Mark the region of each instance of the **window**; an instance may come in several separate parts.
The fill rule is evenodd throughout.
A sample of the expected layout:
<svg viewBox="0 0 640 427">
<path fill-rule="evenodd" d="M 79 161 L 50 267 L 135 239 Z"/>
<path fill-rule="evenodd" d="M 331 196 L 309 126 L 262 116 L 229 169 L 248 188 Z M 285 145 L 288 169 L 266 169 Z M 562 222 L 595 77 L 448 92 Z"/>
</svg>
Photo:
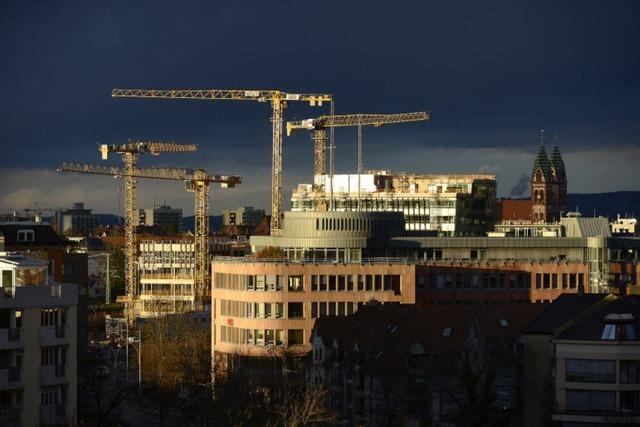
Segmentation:
<svg viewBox="0 0 640 427">
<path fill-rule="evenodd" d="M 339 275 L 338 278 L 338 291 L 344 291 L 345 289 L 345 285 L 346 279 L 345 281 L 346 276 L 342 275 Z"/>
<path fill-rule="evenodd" d="M 336 291 L 336 276 L 334 275 L 330 275 L 329 278 L 329 291 Z"/>
<path fill-rule="evenodd" d="M 289 276 L 288 279 L 288 291 L 291 292 L 300 292 L 304 291 L 304 285 L 303 287 L 304 281 L 303 276 L 299 275 L 300 276 Z"/>
<path fill-rule="evenodd" d="M 35 235 L 34 230 L 28 229 L 19 229 L 17 232 L 17 241 L 20 242 L 31 242 L 35 241 Z"/>
<path fill-rule="evenodd" d="M 311 305 L 311 317 L 313 318 L 317 318 L 318 316 L 318 303 L 316 302 L 312 302 Z"/>
<path fill-rule="evenodd" d="M 613 360 L 600 360 L 578 359 L 566 359 L 566 382 L 581 382 L 604 383 L 616 383 L 616 362 Z"/>
<path fill-rule="evenodd" d="M 640 383 L 640 360 L 620 360 L 620 383 L 627 384 L 636 384 Z"/>
<path fill-rule="evenodd" d="M 317 275 L 312 275 L 311 277 L 311 281 L 312 291 L 316 291 L 318 290 L 319 276 Z"/>
<path fill-rule="evenodd" d="M 327 289 L 327 276 L 325 275 L 321 275 L 320 278 L 320 283 L 319 290 L 322 291 L 326 291 Z"/>
<path fill-rule="evenodd" d="M 292 329 L 288 331 L 288 344 L 291 345 L 302 345 L 304 342 L 303 336 L 304 338 L 303 330 L 299 329 Z"/>
<path fill-rule="evenodd" d="M 620 391 L 620 412 L 631 412 L 635 413 L 640 412 L 640 391 Z"/>
<path fill-rule="evenodd" d="M 616 391 L 577 390 L 566 390 L 566 402 L 568 410 L 601 412 L 616 411 Z"/>
<path fill-rule="evenodd" d="M 303 303 L 301 302 L 289 302 L 288 305 L 288 318 L 299 318 L 303 317 Z"/>
<path fill-rule="evenodd" d="M 41 326 L 49 326 L 64 325 L 66 322 L 65 310 L 62 308 L 52 308 L 48 309 L 41 309 Z"/>
<path fill-rule="evenodd" d="M 11 270 L 4 270 L 3 269 L 1 278 L 2 280 L 2 287 L 5 288 L 12 288 L 13 286 L 13 271 Z"/>
</svg>

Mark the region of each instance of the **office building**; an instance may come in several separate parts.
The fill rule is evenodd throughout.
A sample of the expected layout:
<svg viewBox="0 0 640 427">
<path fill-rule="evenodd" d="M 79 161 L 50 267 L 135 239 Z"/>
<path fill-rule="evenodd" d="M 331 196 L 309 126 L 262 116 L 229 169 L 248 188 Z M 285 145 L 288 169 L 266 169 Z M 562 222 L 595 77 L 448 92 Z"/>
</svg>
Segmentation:
<svg viewBox="0 0 640 427">
<path fill-rule="evenodd" d="M 149 227 L 157 233 L 160 234 L 176 234 L 182 232 L 183 226 L 182 222 L 183 216 L 182 209 L 171 208 L 171 206 L 166 205 L 163 205 L 152 208 L 139 209 L 139 215 L 134 221 L 134 225 L 142 227 Z"/>
<path fill-rule="evenodd" d="M 26 426 L 75 425 L 77 421 L 77 327 L 78 286 L 74 284 L 56 284 L 50 282 L 47 263 L 18 254 L 5 252 L 0 254 L 0 277 L 2 288 L 0 295 L 0 425 Z"/>
<path fill-rule="evenodd" d="M 256 209 L 250 206 L 246 206 L 233 209 L 222 210 L 223 218 L 223 226 L 228 226 L 233 225 L 237 226 L 254 227 L 258 224 L 265 215 L 265 211 L 262 209 Z"/>
<path fill-rule="evenodd" d="M 458 175 L 422 175 L 381 171 L 359 175 L 333 175 L 333 182 L 328 175 L 316 176 L 316 184 L 300 184 L 294 189 L 291 200 L 293 211 L 326 211 L 331 203 L 331 193 L 335 211 L 343 212 L 358 211 L 377 211 L 402 212 L 405 217 L 406 230 L 428 231 L 440 236 L 474 236 L 483 235 L 492 229 L 495 219 L 496 180 L 494 175 L 484 174 Z"/>
<path fill-rule="evenodd" d="M 55 212 L 53 220 L 54 229 L 59 235 L 82 236 L 87 236 L 91 234 L 99 224 L 99 220 L 97 215 L 93 214 L 91 209 L 84 209 L 84 203 L 77 202 L 79 203 L 74 203 L 72 209 L 59 210 Z"/>
</svg>

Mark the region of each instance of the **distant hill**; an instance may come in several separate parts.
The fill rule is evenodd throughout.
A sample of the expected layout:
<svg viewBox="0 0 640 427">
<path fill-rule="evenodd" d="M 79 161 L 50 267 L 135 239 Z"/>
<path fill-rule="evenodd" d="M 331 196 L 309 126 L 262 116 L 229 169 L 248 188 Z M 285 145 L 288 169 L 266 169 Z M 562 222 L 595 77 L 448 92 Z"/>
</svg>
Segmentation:
<svg viewBox="0 0 640 427">
<path fill-rule="evenodd" d="M 595 210 L 596 216 L 606 216 L 611 219 L 615 218 L 617 214 L 633 216 L 640 216 L 640 191 L 619 191 L 621 192 L 569 194 L 567 206 L 570 211 L 578 210 L 583 216 L 593 216 Z"/>
<path fill-rule="evenodd" d="M 215 216 L 210 216 L 210 231 L 218 231 L 222 228 L 223 220 L 223 215 L 217 215 Z M 183 230 L 188 231 L 194 232 L 194 216 L 183 217 Z"/>
</svg>

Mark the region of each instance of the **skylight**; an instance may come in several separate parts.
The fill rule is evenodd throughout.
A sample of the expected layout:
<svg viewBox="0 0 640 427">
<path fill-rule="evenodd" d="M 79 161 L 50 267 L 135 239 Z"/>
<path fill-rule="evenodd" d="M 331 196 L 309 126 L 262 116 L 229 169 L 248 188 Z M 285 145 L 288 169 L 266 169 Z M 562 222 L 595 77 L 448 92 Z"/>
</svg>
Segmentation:
<svg viewBox="0 0 640 427">
<path fill-rule="evenodd" d="M 606 340 L 615 340 L 616 325 L 614 324 L 605 324 L 601 337 L 601 339 Z"/>
</svg>

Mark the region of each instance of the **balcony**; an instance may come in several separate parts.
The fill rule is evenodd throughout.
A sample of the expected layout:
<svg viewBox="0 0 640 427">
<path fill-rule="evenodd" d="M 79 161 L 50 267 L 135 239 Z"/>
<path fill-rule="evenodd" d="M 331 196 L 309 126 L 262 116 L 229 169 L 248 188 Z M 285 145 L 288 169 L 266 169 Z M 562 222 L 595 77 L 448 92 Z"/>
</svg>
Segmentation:
<svg viewBox="0 0 640 427">
<path fill-rule="evenodd" d="M 7 405 L 0 405 L 0 425 L 10 427 L 17 427 L 21 425 L 21 408 Z"/>
<path fill-rule="evenodd" d="M 18 348 L 21 344 L 21 328 L 4 328 L 0 330 L 0 348 Z"/>
<path fill-rule="evenodd" d="M 58 404 L 40 405 L 40 423 L 42 426 L 59 425 L 67 425 L 66 408 L 66 404 Z"/>
<path fill-rule="evenodd" d="M 52 345 L 65 344 L 66 332 L 67 327 L 63 325 L 57 325 L 53 326 L 42 326 L 40 329 L 40 345 Z"/>
<path fill-rule="evenodd" d="M 55 365 L 40 366 L 40 385 L 54 385 L 67 383 L 68 381 L 66 374 L 66 365 L 62 364 Z"/>
<path fill-rule="evenodd" d="M 7 390 L 16 388 L 20 387 L 21 383 L 21 368 L 15 367 L 10 367 L 8 368 L 0 369 L 0 390 Z"/>
</svg>

